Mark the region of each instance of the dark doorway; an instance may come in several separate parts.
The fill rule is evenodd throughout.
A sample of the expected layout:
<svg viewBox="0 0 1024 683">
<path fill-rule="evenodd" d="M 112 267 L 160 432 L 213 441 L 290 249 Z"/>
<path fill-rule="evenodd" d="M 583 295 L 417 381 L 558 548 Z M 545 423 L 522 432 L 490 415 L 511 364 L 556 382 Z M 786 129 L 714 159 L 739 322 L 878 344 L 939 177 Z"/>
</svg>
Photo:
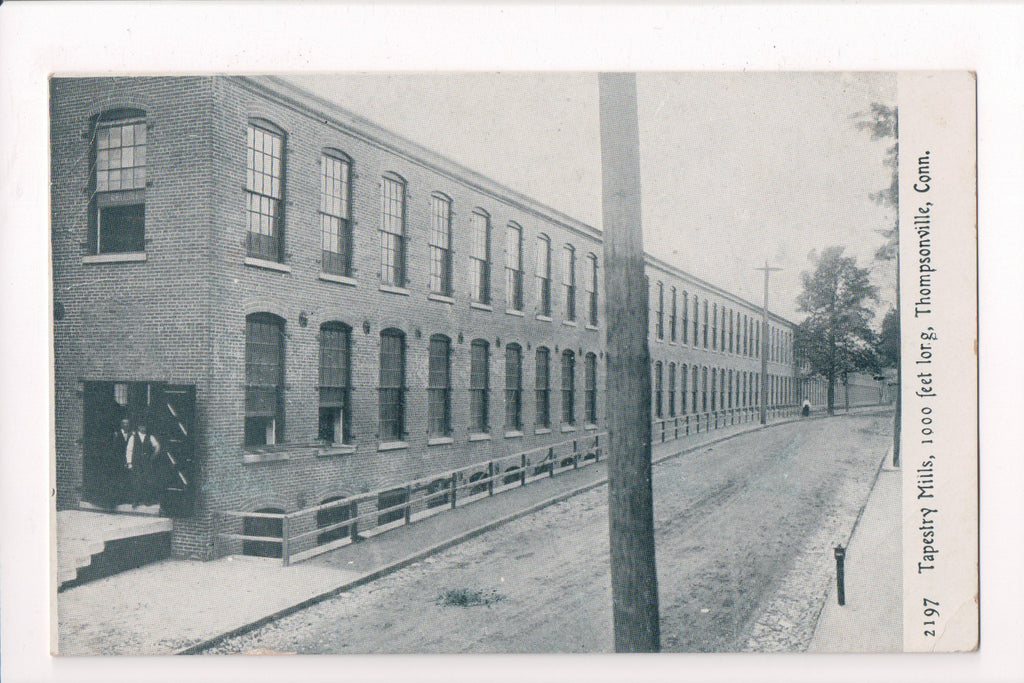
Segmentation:
<svg viewBox="0 0 1024 683">
<path fill-rule="evenodd" d="M 82 499 L 108 509 L 129 501 L 128 476 L 124 441 L 119 438 L 121 420 L 128 420 L 130 431 L 144 422 L 161 447 L 144 474 L 150 499 L 160 503 L 162 513 L 172 516 L 190 515 L 195 491 L 193 452 L 195 385 L 172 385 L 160 382 L 145 382 L 85 381 L 83 396 L 83 466 Z"/>
</svg>

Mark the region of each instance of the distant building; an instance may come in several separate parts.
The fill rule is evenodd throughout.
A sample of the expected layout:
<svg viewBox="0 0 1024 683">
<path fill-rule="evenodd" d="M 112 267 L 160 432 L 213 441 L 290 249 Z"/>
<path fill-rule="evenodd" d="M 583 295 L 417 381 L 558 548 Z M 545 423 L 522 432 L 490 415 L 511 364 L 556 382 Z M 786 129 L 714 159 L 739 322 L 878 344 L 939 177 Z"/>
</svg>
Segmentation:
<svg viewBox="0 0 1024 683">
<path fill-rule="evenodd" d="M 55 78 L 51 82 L 52 228 L 57 506 L 70 509 L 102 495 L 111 436 L 122 418 L 147 421 L 165 449 L 164 513 L 174 518 L 173 553 L 205 560 L 232 549 L 217 542 L 219 514 L 292 511 L 592 433 L 605 428 L 605 325 L 600 232 L 274 77 Z M 768 354 L 769 406 L 798 404 L 802 385 L 792 354 L 793 324 L 773 314 L 763 335 L 759 307 L 649 256 L 654 418 L 730 412 L 751 416 L 759 402 L 760 353 Z"/>
</svg>

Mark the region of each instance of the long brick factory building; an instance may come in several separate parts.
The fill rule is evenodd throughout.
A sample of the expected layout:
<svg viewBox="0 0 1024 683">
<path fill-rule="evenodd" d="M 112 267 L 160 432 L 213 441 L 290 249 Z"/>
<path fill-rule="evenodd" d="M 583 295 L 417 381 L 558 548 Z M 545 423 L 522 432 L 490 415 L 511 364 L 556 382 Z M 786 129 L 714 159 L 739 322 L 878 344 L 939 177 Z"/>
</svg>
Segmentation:
<svg viewBox="0 0 1024 683">
<path fill-rule="evenodd" d="M 401 498 L 404 484 L 479 463 L 601 433 L 605 425 L 605 320 L 601 233 L 594 229 L 274 77 L 205 76 L 124 78 L 56 78 L 51 81 L 52 211 L 57 509 L 75 509 L 105 497 L 104 453 L 121 420 L 146 421 L 169 457 L 160 514 L 171 519 L 173 556 L 208 559 L 239 550 L 219 534 L 222 513 L 287 513 L 395 486 L 395 497 L 378 496 L 381 509 Z M 768 406 L 823 402 L 822 385 L 793 362 L 793 323 L 771 313 L 763 335 L 761 308 L 653 257 L 647 259 L 651 307 L 652 411 L 656 419 L 751 419 L 759 399 L 760 353 L 768 354 Z M 255 541 L 244 550 L 262 554 Z"/>
</svg>

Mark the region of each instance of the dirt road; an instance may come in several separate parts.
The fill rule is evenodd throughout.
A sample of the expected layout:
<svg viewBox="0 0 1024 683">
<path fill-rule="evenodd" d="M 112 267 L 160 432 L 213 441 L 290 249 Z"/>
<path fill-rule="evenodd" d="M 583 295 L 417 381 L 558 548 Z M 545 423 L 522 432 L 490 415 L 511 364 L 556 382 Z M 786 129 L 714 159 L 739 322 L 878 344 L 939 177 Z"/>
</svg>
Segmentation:
<svg viewBox="0 0 1024 683">
<path fill-rule="evenodd" d="M 884 413 L 793 423 L 745 435 L 657 465 L 654 470 L 655 521 L 663 651 L 801 650 L 807 645 L 830 578 L 832 544 L 846 541 L 891 438 L 891 415 Z M 521 519 L 405 569 L 219 645 L 212 652 L 226 653 L 256 650 L 307 653 L 612 652 L 610 575 L 608 563 L 607 488 L 600 487 Z"/>
</svg>

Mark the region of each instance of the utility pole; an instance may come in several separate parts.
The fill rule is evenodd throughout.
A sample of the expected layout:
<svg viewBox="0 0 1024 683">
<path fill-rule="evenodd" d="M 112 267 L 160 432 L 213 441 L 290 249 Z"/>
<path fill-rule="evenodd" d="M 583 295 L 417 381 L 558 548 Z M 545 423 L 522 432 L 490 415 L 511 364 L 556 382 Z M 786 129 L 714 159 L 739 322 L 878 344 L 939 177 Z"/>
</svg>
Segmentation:
<svg viewBox="0 0 1024 683">
<path fill-rule="evenodd" d="M 660 650 L 660 629 L 653 526 L 653 502 L 651 480 L 651 375 L 648 342 L 648 292 L 642 236 L 636 80 L 634 74 L 604 73 L 598 75 L 602 177 L 606 318 L 608 366 L 607 391 L 610 454 L 608 466 L 610 554 L 615 652 L 656 652 Z"/>
<path fill-rule="evenodd" d="M 781 268 L 769 266 L 766 259 L 764 267 L 754 269 L 764 271 L 764 296 L 762 312 L 762 327 L 761 342 L 759 350 L 761 361 L 760 390 L 760 424 L 765 425 L 767 417 L 767 354 L 765 349 L 768 342 L 769 333 L 768 310 L 769 276 L 770 272 L 783 270 Z"/>
</svg>

